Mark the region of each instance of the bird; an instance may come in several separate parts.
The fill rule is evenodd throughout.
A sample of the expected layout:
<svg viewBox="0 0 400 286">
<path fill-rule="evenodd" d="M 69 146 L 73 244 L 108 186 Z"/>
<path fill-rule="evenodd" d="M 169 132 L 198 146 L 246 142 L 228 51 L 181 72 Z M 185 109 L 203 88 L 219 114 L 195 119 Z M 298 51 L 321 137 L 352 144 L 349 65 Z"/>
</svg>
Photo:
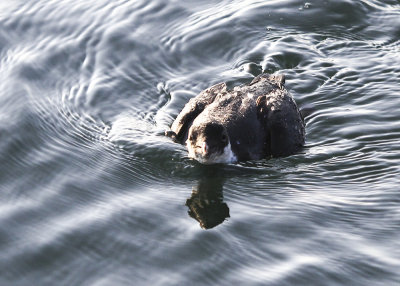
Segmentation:
<svg viewBox="0 0 400 286">
<path fill-rule="evenodd" d="M 305 145 L 305 126 L 304 119 L 293 97 L 285 88 L 285 77 L 282 73 L 274 75 L 263 73 L 254 78 L 250 83 L 228 89 L 226 82 L 218 83 L 202 91 L 188 102 L 178 115 L 165 135 L 171 138 L 178 143 L 186 145 L 188 152 L 188 157 L 194 159 L 203 164 L 216 164 L 220 163 L 227 164 L 251 160 L 257 160 L 275 157 L 287 156 L 297 152 Z"/>
</svg>

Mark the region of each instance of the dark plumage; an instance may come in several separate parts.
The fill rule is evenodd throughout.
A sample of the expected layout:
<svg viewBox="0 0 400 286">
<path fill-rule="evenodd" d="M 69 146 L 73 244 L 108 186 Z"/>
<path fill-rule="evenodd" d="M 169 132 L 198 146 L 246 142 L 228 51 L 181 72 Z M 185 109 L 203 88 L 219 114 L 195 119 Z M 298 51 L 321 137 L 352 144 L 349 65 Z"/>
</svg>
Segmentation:
<svg viewBox="0 0 400 286">
<path fill-rule="evenodd" d="M 270 157 L 287 156 L 299 150 L 304 144 L 305 136 L 304 121 L 293 98 L 284 87 L 284 75 L 274 75 L 262 74 L 254 78 L 250 84 L 238 86 L 229 91 L 225 83 L 217 84 L 203 91 L 188 102 L 172 124 L 171 130 L 166 132 L 166 135 L 171 137 L 176 141 L 182 144 L 186 143 L 190 157 L 194 158 L 203 163 L 229 163 L 238 161 L 255 160 Z"/>
</svg>

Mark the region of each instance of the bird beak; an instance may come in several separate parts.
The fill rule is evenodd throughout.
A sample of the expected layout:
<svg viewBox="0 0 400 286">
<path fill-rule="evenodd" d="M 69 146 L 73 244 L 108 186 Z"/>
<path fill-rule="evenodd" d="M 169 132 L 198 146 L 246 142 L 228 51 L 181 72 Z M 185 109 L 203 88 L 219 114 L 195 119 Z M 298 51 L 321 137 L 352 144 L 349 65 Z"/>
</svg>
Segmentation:
<svg viewBox="0 0 400 286">
<path fill-rule="evenodd" d="M 206 142 L 203 142 L 201 145 L 201 149 L 203 154 L 207 154 L 208 150 L 209 150 L 208 146 Z"/>
</svg>

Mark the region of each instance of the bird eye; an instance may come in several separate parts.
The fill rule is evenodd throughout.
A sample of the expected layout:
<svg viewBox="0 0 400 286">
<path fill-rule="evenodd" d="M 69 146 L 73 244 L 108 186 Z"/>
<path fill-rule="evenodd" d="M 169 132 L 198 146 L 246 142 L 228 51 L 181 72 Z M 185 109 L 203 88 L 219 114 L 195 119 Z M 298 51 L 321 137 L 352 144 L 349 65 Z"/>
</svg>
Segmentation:
<svg viewBox="0 0 400 286">
<path fill-rule="evenodd" d="M 223 142 L 226 142 L 227 141 L 227 137 L 224 133 L 221 138 Z"/>
</svg>

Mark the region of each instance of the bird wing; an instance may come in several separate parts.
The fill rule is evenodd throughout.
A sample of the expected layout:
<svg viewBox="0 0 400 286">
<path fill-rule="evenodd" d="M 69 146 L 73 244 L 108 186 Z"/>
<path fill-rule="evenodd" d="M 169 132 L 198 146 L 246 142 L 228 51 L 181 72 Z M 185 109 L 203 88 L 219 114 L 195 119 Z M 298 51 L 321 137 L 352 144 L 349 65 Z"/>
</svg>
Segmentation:
<svg viewBox="0 0 400 286">
<path fill-rule="evenodd" d="M 277 157 L 280 156 L 285 156 L 296 152 L 300 147 L 304 145 L 304 139 L 305 135 L 304 122 L 297 106 L 294 100 L 288 91 L 283 86 L 284 81 L 278 79 L 276 82 L 276 88 L 271 89 L 266 93 L 257 97 L 256 103 L 257 107 L 257 116 L 264 128 L 266 136 L 266 155 Z"/>
</svg>

